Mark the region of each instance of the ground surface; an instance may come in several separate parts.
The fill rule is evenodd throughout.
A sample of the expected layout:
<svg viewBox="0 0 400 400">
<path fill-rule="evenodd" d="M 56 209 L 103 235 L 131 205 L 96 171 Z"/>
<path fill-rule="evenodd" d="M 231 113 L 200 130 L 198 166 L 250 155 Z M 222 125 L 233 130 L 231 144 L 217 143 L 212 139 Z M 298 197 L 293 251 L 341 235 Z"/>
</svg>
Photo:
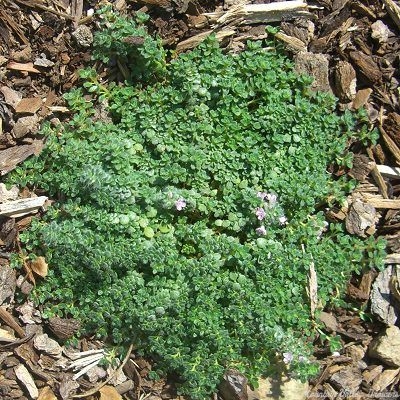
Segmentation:
<svg viewBox="0 0 400 400">
<path fill-rule="evenodd" d="M 342 347 L 340 355 L 332 356 L 325 341 L 320 340 L 315 343 L 315 355 L 320 361 L 322 374 L 309 384 L 309 398 L 396 398 L 399 389 L 400 364 L 368 355 L 372 340 L 385 332 L 388 325 L 396 325 L 400 294 L 396 263 L 400 264 L 399 170 L 387 170 L 400 165 L 399 48 L 400 14 L 391 1 L 320 0 L 313 3 L 308 12 L 295 19 L 287 15 L 278 24 L 282 29 L 279 39 L 286 43 L 289 53 L 295 57 L 297 68 L 316 76 L 316 89 L 330 91 L 340 98 L 340 109 L 366 107 L 371 123 L 380 129 L 379 145 L 367 149 L 354 145 L 355 167 L 350 171 L 334 171 L 338 174 L 349 173 L 361 182 L 360 190 L 349 200 L 349 207 L 339 210 L 328 210 L 329 218 L 343 221 L 350 232 L 361 236 L 380 235 L 388 239 L 388 253 L 392 254 L 385 277 L 380 276 L 380 289 L 370 294 L 377 276 L 375 271 L 354 277 L 348 288 L 348 299 L 365 311 L 328 310 L 322 315 L 326 333 L 340 336 Z M 41 121 L 53 118 L 66 119 L 69 115 L 61 96 L 77 83 L 77 70 L 90 61 L 90 32 L 96 28 L 96 21 L 85 12 L 97 4 L 75 0 L 47 1 L 15 0 L 1 0 L 0 5 L 0 158 L 0 172 L 3 176 L 30 155 L 40 151 L 42 143 L 37 131 Z M 111 374 L 112 379 L 99 390 L 108 375 L 104 368 L 97 367 L 76 381 L 71 379 L 73 356 L 62 351 L 58 344 L 76 328 L 75 321 L 61 320 L 44 321 L 29 302 L 18 303 L 14 300 L 31 291 L 31 283 L 9 268 L 10 253 L 21 251 L 18 242 L 18 232 L 28 225 L 33 214 L 16 217 L 15 213 L 0 219 L 0 399 L 36 399 L 35 387 L 40 389 L 40 399 L 70 399 L 74 393 L 95 389 L 88 399 L 144 399 L 174 398 L 173 382 L 152 382 L 147 375 L 152 364 L 132 353 L 123 368 L 123 374 Z M 235 51 L 242 49 L 245 39 L 265 37 L 265 23 L 241 24 L 233 10 L 237 1 L 226 1 L 148 0 L 129 2 L 116 0 L 115 8 L 128 13 L 141 9 L 151 15 L 151 29 L 162 37 L 168 47 L 186 50 L 196 42 L 196 35 L 211 29 L 211 23 L 202 13 L 216 11 L 232 13 L 225 23 L 216 24 L 216 31 L 224 34 L 223 44 Z M 94 358 L 103 344 L 84 337 L 79 344 L 79 351 L 92 350 Z M 0 203 L 6 203 L 17 197 L 32 197 L 30 192 L 9 192 L 1 189 Z M 368 318 L 371 306 L 377 310 L 377 292 L 387 294 L 381 305 L 381 317 Z M 250 398 L 267 399 L 266 390 L 248 394 Z M 393 349 L 400 348 L 399 337 L 391 337 Z M 228 399 L 247 399 L 245 394 L 237 393 Z M 36 265 L 38 272 L 46 266 Z M 261 387 L 265 389 L 266 382 L 262 380 Z"/>
</svg>

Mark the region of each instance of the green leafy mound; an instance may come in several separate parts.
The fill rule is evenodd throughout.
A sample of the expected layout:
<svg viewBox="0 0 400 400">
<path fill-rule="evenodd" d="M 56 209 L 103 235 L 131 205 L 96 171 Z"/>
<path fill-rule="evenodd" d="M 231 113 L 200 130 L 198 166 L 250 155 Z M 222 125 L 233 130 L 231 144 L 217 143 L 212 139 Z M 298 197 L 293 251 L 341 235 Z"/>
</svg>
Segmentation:
<svg viewBox="0 0 400 400">
<path fill-rule="evenodd" d="M 270 371 L 282 353 L 293 353 L 292 369 L 305 378 L 316 369 L 310 361 L 309 339 L 313 333 L 307 289 L 309 267 L 313 264 L 317 272 L 319 301 L 324 304 L 342 290 L 351 273 L 380 260 L 380 245 L 348 236 L 337 225 L 326 226 L 321 210 L 329 199 L 339 198 L 349 188 L 345 180 L 333 180 L 327 170 L 327 164 L 342 159 L 355 123 L 349 113 L 341 117 L 335 114 L 335 100 L 328 95 L 312 93 L 309 89 L 310 78 L 296 76 L 290 62 L 276 49 L 264 49 L 260 43 L 249 43 L 247 50 L 238 55 L 224 55 L 213 38 L 209 38 L 193 52 L 181 55 L 168 64 L 157 82 L 150 73 L 147 85 L 101 86 L 92 70 L 83 72 L 91 98 L 80 89 L 70 93 L 68 99 L 75 112 L 73 119 L 61 129 L 46 127 L 47 143 L 42 155 L 29 161 L 13 175 L 15 181 L 43 189 L 58 200 L 41 220 L 34 221 L 30 230 L 21 235 L 29 251 L 45 256 L 51 267 L 49 275 L 35 291 L 35 300 L 46 305 L 47 315 L 72 316 L 83 320 L 86 330 L 121 344 L 133 342 L 137 348 L 154 358 L 159 374 L 174 373 L 180 377 L 180 390 L 194 399 L 204 399 L 215 390 L 224 371 L 229 367 L 237 368 L 255 381 L 259 375 Z M 106 123 L 98 119 L 94 112 L 98 98 L 108 104 L 112 122 Z M 103 57 L 119 57 L 118 49 L 114 48 Z"/>
</svg>

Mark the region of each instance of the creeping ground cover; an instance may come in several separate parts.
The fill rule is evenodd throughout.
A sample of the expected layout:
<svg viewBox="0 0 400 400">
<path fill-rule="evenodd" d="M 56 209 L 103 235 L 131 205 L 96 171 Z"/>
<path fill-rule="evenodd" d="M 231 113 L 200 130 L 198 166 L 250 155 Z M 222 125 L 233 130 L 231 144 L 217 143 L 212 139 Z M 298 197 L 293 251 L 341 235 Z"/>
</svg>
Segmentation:
<svg viewBox="0 0 400 400">
<path fill-rule="evenodd" d="M 191 52 L 174 57 L 169 63 L 159 41 L 150 37 L 142 24 L 146 17 L 139 14 L 137 21 L 127 21 L 106 10 L 103 14 L 104 26 L 95 39 L 95 57 L 106 63 L 124 65 L 128 74 L 125 84 L 106 84 L 99 81 L 95 70 L 82 70 L 83 86 L 65 96 L 74 115 L 67 124 L 42 128 L 47 139 L 44 151 L 21 166 L 9 179 L 20 184 L 46 191 L 55 201 L 41 220 L 35 220 L 21 238 L 30 257 L 44 256 L 51 267 L 49 275 L 34 291 L 34 301 L 44 305 L 44 316 L 76 317 L 82 321 L 85 330 L 118 345 L 134 343 L 138 351 L 153 358 L 157 375 L 173 374 L 178 377 L 180 392 L 194 399 L 207 399 L 216 389 L 225 369 L 236 368 L 255 382 L 259 376 L 270 372 L 285 353 L 291 355 L 289 367 L 294 375 L 306 378 L 317 371 L 310 354 L 315 326 L 307 293 L 309 268 L 314 265 L 318 279 L 318 299 L 321 306 L 337 298 L 352 273 L 381 263 L 383 245 L 371 239 L 364 241 L 346 234 L 340 225 L 326 222 L 323 213 L 325 207 L 342 199 L 352 184 L 344 179 L 334 179 L 327 171 L 328 164 L 349 164 L 350 156 L 346 151 L 350 138 L 362 134 L 365 141 L 369 133 L 365 127 L 357 127 L 355 118 L 348 113 L 338 117 L 333 96 L 309 91 L 310 78 L 294 74 L 292 64 L 273 43 L 249 42 L 246 50 L 237 55 L 224 54 L 212 36 Z M 96 110 L 100 106 L 110 114 L 105 121 Z"/>
</svg>

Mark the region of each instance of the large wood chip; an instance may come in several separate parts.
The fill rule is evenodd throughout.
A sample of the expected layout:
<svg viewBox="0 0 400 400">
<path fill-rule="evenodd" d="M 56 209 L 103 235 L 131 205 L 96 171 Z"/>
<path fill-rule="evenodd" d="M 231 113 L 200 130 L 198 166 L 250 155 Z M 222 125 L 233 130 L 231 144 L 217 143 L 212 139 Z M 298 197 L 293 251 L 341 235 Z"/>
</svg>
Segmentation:
<svg viewBox="0 0 400 400">
<path fill-rule="evenodd" d="M 372 390 L 378 393 L 383 393 L 385 389 L 388 389 L 391 384 L 394 383 L 400 372 L 400 368 L 395 368 L 397 369 L 387 369 L 385 370 L 379 375 L 377 377 L 373 382 L 372 386 Z"/>
<path fill-rule="evenodd" d="M 222 25 L 231 24 L 235 25 L 278 22 L 291 19 L 303 17 L 310 17 L 311 15 L 308 11 L 308 4 L 300 0 L 301 1 L 296 0 L 292 1 L 288 1 L 276 2 L 268 4 L 246 4 L 242 3 L 231 7 L 227 12 L 217 12 L 203 14 L 209 18 L 210 22 L 220 26 Z"/>
<path fill-rule="evenodd" d="M 356 73 L 352 65 L 345 61 L 339 61 L 336 66 L 334 73 L 334 77 L 335 85 L 334 90 L 339 97 L 343 101 L 348 101 L 353 99 L 356 93 Z"/>
<path fill-rule="evenodd" d="M 43 142 L 39 140 L 36 140 L 31 144 L 11 147 L 4 150 L 0 151 L 0 176 L 4 175 L 13 170 L 16 166 L 27 158 L 32 155 L 38 155 L 41 151 L 43 147 Z"/>
<path fill-rule="evenodd" d="M 381 71 L 376 63 L 372 58 L 372 57 L 365 54 L 359 51 L 351 51 L 349 54 L 350 58 L 368 81 L 374 84 L 381 83 L 383 75 Z"/>
<path fill-rule="evenodd" d="M 23 99 L 16 105 L 15 112 L 19 114 L 34 114 L 40 109 L 43 104 L 42 98 L 38 97 L 34 97 L 32 98 L 25 98 Z"/>
<path fill-rule="evenodd" d="M 21 101 L 22 97 L 20 93 L 15 90 L 10 88 L 6 86 L 2 86 L 0 89 L 0 92 L 3 94 L 5 103 L 15 108 L 17 104 Z"/>
<path fill-rule="evenodd" d="M 181 52 L 186 51 L 195 47 L 203 41 L 209 36 L 215 32 L 212 30 L 208 30 L 210 31 L 203 32 L 195 36 L 190 37 L 190 38 L 181 42 L 177 44 L 176 49 L 177 52 Z M 235 34 L 235 30 L 231 29 L 224 29 L 216 33 L 216 40 L 220 41 Z"/>
<path fill-rule="evenodd" d="M 34 67 L 32 62 L 25 63 L 11 62 L 7 64 L 7 69 L 22 71 L 34 73 L 40 73 L 40 71 Z"/>
<path fill-rule="evenodd" d="M 22 338 L 25 337 L 25 332 L 22 328 L 16 321 L 13 317 L 7 310 L 4 306 L 0 307 L 0 318 L 5 324 L 11 328 L 16 332 L 18 336 Z"/>
<path fill-rule="evenodd" d="M 30 397 L 33 399 L 37 399 L 39 395 L 39 392 L 31 375 L 27 369 L 23 364 L 20 364 L 14 368 L 15 375 L 16 375 L 18 379 L 24 386 L 29 393 Z"/>
<path fill-rule="evenodd" d="M 396 4 L 393 0 L 382 0 L 385 5 L 388 12 L 393 21 L 397 26 L 400 31 L 400 6 Z"/>
<path fill-rule="evenodd" d="M 43 207 L 43 206 L 48 198 L 45 196 L 41 196 L 37 197 L 24 199 L 20 199 L 0 204 L 0 216 L 18 217 L 32 213 L 37 212 L 39 208 Z"/>
<path fill-rule="evenodd" d="M 376 167 L 383 177 L 389 178 L 400 179 L 400 167 L 393 167 L 385 165 L 377 165 Z"/>
<path fill-rule="evenodd" d="M 379 129 L 380 130 L 381 136 L 384 141 L 386 146 L 395 158 L 397 163 L 400 165 L 400 149 L 394 141 L 386 132 L 381 126 Z"/>
<path fill-rule="evenodd" d="M 389 113 L 384 123 L 383 128 L 396 144 L 396 145 L 400 147 L 400 115 L 394 112 L 390 112 L 392 113 Z"/>
</svg>

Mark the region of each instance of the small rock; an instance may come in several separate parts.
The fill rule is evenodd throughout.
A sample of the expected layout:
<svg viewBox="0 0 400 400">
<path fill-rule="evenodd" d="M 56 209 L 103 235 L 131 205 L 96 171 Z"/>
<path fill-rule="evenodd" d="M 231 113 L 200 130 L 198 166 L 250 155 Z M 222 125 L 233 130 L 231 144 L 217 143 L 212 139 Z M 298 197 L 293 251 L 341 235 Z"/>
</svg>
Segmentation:
<svg viewBox="0 0 400 400">
<path fill-rule="evenodd" d="M 49 338 L 47 334 L 41 334 L 43 335 L 39 335 L 34 338 L 34 346 L 37 350 L 42 351 L 49 355 L 56 357 L 62 356 L 61 355 L 62 351 L 62 347 L 54 340 L 50 338 Z"/>
<path fill-rule="evenodd" d="M 48 67 L 52 67 L 56 64 L 55 63 L 48 59 L 43 57 L 44 58 L 36 58 L 34 62 L 34 66 L 41 67 L 50 68 Z"/>
<path fill-rule="evenodd" d="M 71 33 L 73 37 L 80 46 L 85 47 L 90 47 L 90 46 L 93 42 L 93 35 L 90 28 L 88 26 L 84 25 L 80 25 L 76 30 Z"/>
<path fill-rule="evenodd" d="M 22 138 L 28 134 L 34 131 L 38 124 L 39 120 L 36 114 L 31 116 L 28 116 L 19 118 L 12 130 L 12 134 L 18 139 Z"/>
<path fill-rule="evenodd" d="M 376 358 L 382 361 L 389 366 L 400 367 L 400 329 L 396 326 L 390 326 L 381 334 L 371 342 L 368 353 L 370 357 Z"/>
<path fill-rule="evenodd" d="M 297 73 L 309 75 L 315 79 L 311 85 L 312 90 L 317 91 L 327 92 L 332 93 L 329 82 L 329 64 L 328 57 L 324 54 L 317 54 L 309 52 L 299 52 L 295 57 L 295 69 Z"/>
<path fill-rule="evenodd" d="M 391 295 L 390 286 L 389 284 L 395 268 L 390 265 L 379 273 L 372 287 L 372 290 L 370 298 L 371 300 L 371 312 L 375 315 L 379 317 L 382 321 L 388 325 L 393 325 L 397 322 L 399 315 L 400 310 L 399 309 L 394 302 L 394 300 Z"/>
<path fill-rule="evenodd" d="M 18 198 L 19 190 L 17 186 L 12 186 L 9 191 L 4 183 L 0 183 L 0 203 L 7 202 L 5 201 L 15 200 Z"/>
<path fill-rule="evenodd" d="M 281 376 L 277 377 L 273 377 L 265 379 L 261 379 L 258 381 L 259 387 L 254 391 L 248 388 L 248 400 L 264 400 L 268 399 L 281 400 L 303 400 L 310 399 L 309 394 L 309 386 L 308 382 L 303 383 L 299 380 L 290 378 L 286 376 Z"/>
<path fill-rule="evenodd" d="M 230 369 L 223 375 L 222 381 L 219 387 L 220 394 L 224 400 L 248 400 L 247 387 L 247 383 L 248 381 L 246 377 L 238 371 Z"/>
<path fill-rule="evenodd" d="M 338 390 L 342 392 L 349 393 L 355 393 L 359 388 L 362 382 L 362 376 L 359 370 L 351 367 L 346 367 L 333 374 L 329 380 L 332 385 Z"/>
<path fill-rule="evenodd" d="M 389 38 L 390 31 L 386 25 L 380 20 L 375 21 L 371 26 L 372 33 L 371 31 L 371 37 L 376 40 L 381 44 L 386 43 L 388 40 L 388 36 Z"/>
</svg>

